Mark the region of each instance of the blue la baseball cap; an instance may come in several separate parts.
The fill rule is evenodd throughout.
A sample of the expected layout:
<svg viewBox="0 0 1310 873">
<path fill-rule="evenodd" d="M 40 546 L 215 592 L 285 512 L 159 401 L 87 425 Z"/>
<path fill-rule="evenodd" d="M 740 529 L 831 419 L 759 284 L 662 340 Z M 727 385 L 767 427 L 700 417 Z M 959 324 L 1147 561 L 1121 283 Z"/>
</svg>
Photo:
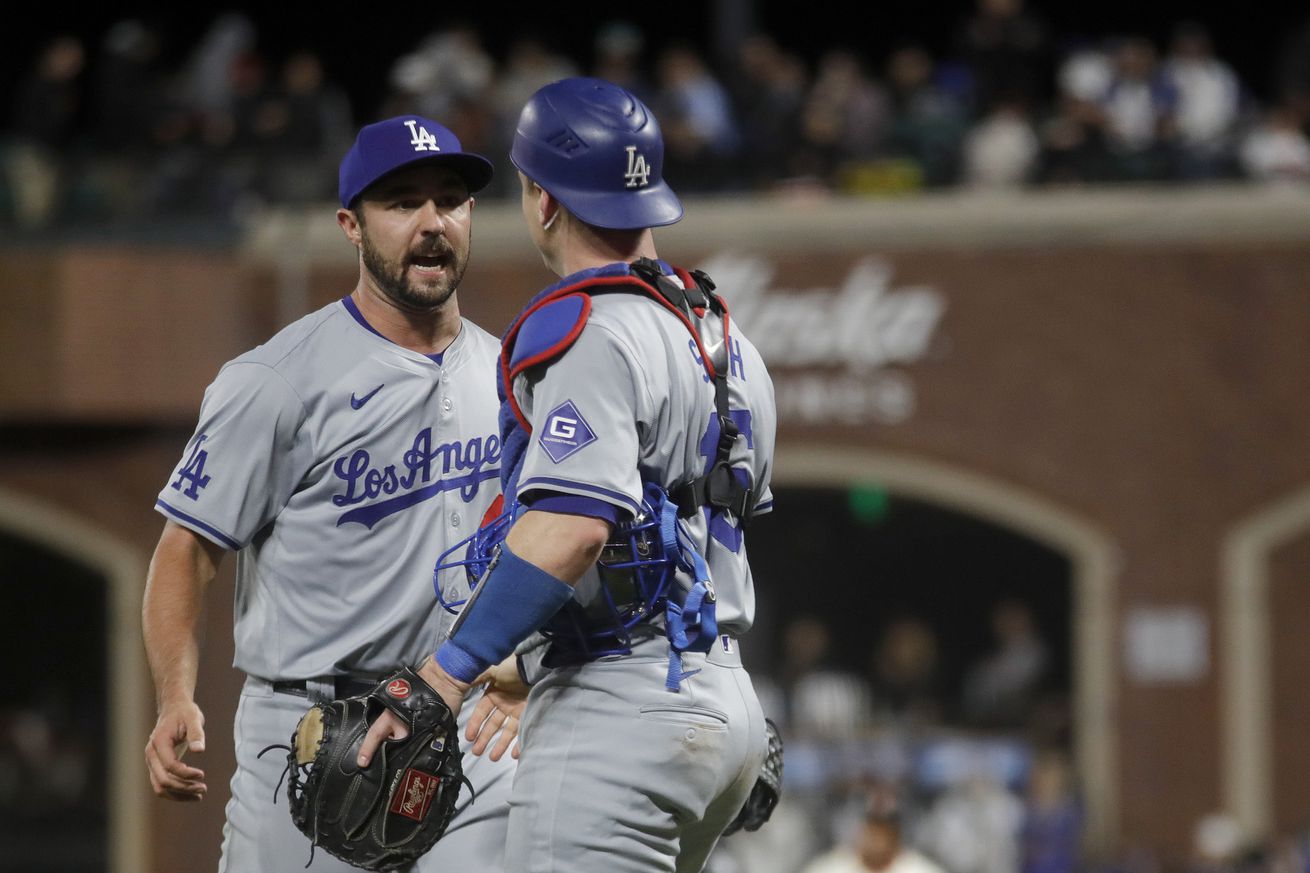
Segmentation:
<svg viewBox="0 0 1310 873">
<path fill-rule="evenodd" d="M 452 131 L 433 120 L 414 115 L 404 115 L 373 123 L 362 128 L 353 145 L 341 162 L 339 172 L 339 197 L 342 206 L 347 209 L 363 191 L 386 175 L 401 168 L 420 161 L 433 161 L 449 167 L 465 180 L 470 193 L 480 190 L 489 183 L 493 175 L 493 163 L 480 155 L 463 151 L 459 140 Z"/>
</svg>

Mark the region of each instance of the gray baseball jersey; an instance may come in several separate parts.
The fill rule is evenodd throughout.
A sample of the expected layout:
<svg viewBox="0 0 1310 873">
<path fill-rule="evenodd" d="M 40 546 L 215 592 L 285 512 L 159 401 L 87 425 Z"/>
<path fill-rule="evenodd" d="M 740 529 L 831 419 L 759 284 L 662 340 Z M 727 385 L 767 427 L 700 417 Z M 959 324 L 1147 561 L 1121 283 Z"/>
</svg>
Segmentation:
<svg viewBox="0 0 1310 873">
<path fill-rule="evenodd" d="M 633 514 L 639 511 L 644 480 L 667 487 L 703 475 L 714 458 L 719 426 L 714 414 L 714 389 L 686 327 L 667 310 L 636 294 L 620 293 L 595 296 L 587 326 L 565 354 L 545 368 L 527 371 L 513 386 L 522 411 L 535 427 L 517 484 L 520 499 L 542 490 L 600 499 Z M 771 380 L 753 343 L 729 326 L 729 411 L 743 436 L 734 445 L 730 461 L 750 476 L 757 514 L 771 510 L 770 478 L 776 421 Z M 735 518 L 702 512 L 685 521 L 687 531 L 707 559 L 717 597 L 717 620 L 723 633 L 744 634 L 754 617 L 754 590 L 742 534 Z M 721 335 L 701 338 L 712 356 L 724 340 Z M 594 588 L 594 571 L 577 586 L 581 597 Z"/>
<path fill-rule="evenodd" d="M 236 666 L 248 673 L 234 724 L 237 765 L 227 809 L 220 873 L 298 870 L 310 856 L 309 840 L 294 827 L 287 811 L 274 809 L 280 761 L 260 751 L 289 737 L 309 701 L 275 691 L 268 680 L 317 679 L 344 672 L 378 674 L 419 660 L 435 648 L 448 617 L 434 605 L 432 569 L 438 554 L 475 527 L 499 490 L 500 449 L 494 376 L 498 342 L 468 321 L 438 361 L 392 343 L 372 330 L 348 297 L 294 322 L 265 344 L 227 364 L 205 394 L 198 429 L 157 500 L 161 513 L 227 549 L 239 549 L 236 600 Z M 447 833 L 416 870 L 501 869 L 513 759 L 494 762 L 465 753 L 464 771 L 477 790 L 463 798 Z M 334 873 L 355 869 L 321 853 L 313 866 Z"/>
<path fill-rule="evenodd" d="M 157 509 L 168 517 L 227 549 L 240 550 L 236 593 L 235 666 L 249 674 L 272 679 L 299 679 L 345 672 L 380 673 L 420 659 L 436 645 L 439 618 L 432 587 L 432 567 L 442 548 L 474 529 L 497 492 L 500 454 L 494 372 L 497 340 L 467 320 L 440 362 L 397 345 L 371 330 L 347 297 L 299 320 L 257 348 L 227 364 L 205 394 L 197 431 L 158 498 Z"/>
<path fill-rule="evenodd" d="M 506 847 L 506 868 L 561 873 L 696 873 L 750 792 L 766 752 L 763 715 L 733 638 L 750 628 L 754 612 L 753 584 L 742 533 L 732 514 L 701 511 L 683 524 L 708 564 L 716 592 L 720 637 L 707 653 L 685 652 L 677 693 L 668 690 L 669 644 L 660 631 L 636 632 L 631 654 L 549 671 L 533 688 L 520 735 L 523 753 L 515 779 Z M 674 315 L 650 299 L 629 292 L 593 296 L 589 320 L 572 346 L 547 366 L 528 369 L 514 382 L 515 399 L 533 427 L 518 479 L 518 497 L 530 500 L 542 491 L 601 501 L 637 513 L 645 481 L 668 487 L 704 475 L 714 460 L 718 434 L 714 390 L 689 331 Z M 771 381 L 750 340 L 731 330 L 723 357 L 729 363 L 729 412 L 742 435 L 732 446 L 731 460 L 753 489 L 757 513 L 771 509 L 770 475 L 776 422 Z M 579 583 L 576 596 L 585 603 L 596 583 L 594 570 Z M 722 335 L 701 337 L 711 356 L 723 343 Z"/>
</svg>

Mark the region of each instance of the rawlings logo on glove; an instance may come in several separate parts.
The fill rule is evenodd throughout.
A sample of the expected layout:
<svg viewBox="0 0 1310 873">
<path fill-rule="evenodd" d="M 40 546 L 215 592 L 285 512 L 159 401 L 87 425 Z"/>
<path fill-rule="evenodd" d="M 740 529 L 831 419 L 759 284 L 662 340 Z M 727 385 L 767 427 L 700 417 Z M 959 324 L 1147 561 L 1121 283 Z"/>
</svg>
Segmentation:
<svg viewBox="0 0 1310 873">
<path fill-rule="evenodd" d="M 407 668 L 383 681 L 368 695 L 315 704 L 301 719 L 291 740 L 288 751 L 285 775 L 292 818 L 298 828 L 310 838 L 312 848 L 320 847 L 349 864 L 369 870 L 388 871 L 409 865 L 438 842 L 452 817 L 463 778 L 455 717 L 434 690 L 411 669 Z M 406 738 L 385 742 L 368 766 L 360 769 L 356 761 L 364 735 L 385 707 L 405 722 L 409 732 Z"/>
</svg>

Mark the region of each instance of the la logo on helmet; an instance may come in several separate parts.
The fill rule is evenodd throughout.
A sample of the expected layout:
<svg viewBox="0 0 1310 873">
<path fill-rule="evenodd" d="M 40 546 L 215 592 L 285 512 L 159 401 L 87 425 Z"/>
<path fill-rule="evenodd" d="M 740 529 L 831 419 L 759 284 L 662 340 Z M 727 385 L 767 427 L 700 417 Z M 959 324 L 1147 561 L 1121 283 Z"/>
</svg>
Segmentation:
<svg viewBox="0 0 1310 873">
<path fill-rule="evenodd" d="M 415 120 L 407 120 L 403 123 L 408 127 L 411 133 L 411 142 L 414 146 L 416 151 L 440 151 L 436 138 L 425 128 L 418 126 Z"/>
<path fill-rule="evenodd" d="M 647 185 L 650 172 L 649 166 L 644 156 L 637 152 L 637 146 L 629 144 L 626 148 L 628 157 L 627 170 L 625 174 L 626 187 L 630 188 L 643 187 Z"/>
</svg>

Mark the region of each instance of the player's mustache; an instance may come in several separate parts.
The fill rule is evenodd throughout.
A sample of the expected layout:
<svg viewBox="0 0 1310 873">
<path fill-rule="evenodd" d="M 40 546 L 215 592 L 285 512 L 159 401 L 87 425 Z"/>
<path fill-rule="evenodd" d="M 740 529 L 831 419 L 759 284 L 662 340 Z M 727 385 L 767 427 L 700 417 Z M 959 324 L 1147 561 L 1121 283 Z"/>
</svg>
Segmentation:
<svg viewBox="0 0 1310 873">
<path fill-rule="evenodd" d="M 456 254 L 453 247 L 448 241 L 440 240 L 430 245 L 426 245 L 411 251 L 408 256 L 411 261 L 416 258 L 441 258 L 452 257 Z"/>
</svg>

